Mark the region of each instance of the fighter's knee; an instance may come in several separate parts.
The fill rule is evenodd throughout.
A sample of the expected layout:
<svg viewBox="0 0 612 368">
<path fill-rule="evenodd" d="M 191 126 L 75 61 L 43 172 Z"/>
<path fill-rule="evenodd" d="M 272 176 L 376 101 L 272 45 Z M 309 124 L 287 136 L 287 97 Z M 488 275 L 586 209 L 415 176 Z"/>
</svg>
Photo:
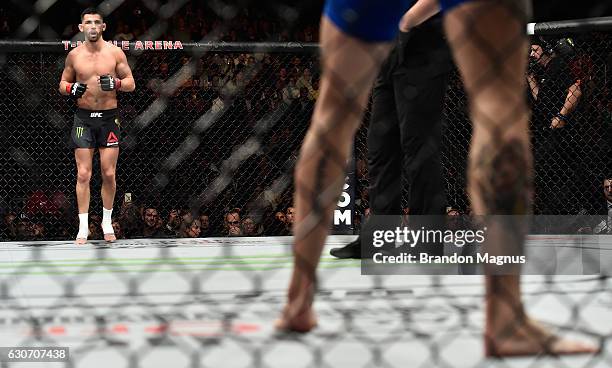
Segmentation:
<svg viewBox="0 0 612 368">
<path fill-rule="evenodd" d="M 82 184 L 87 184 L 89 183 L 91 179 L 92 173 L 90 169 L 78 169 L 77 177 L 77 181 Z"/>
<path fill-rule="evenodd" d="M 115 181 L 116 171 L 115 169 L 106 169 L 102 171 L 102 177 L 103 181 L 108 182 L 113 182 Z"/>
</svg>

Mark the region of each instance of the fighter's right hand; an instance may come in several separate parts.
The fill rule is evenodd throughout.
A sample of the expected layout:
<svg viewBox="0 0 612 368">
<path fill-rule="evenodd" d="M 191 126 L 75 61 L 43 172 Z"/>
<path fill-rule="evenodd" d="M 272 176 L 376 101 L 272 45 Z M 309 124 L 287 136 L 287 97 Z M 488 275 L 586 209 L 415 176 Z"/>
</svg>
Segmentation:
<svg viewBox="0 0 612 368">
<path fill-rule="evenodd" d="M 87 84 L 77 82 L 69 84 L 66 87 L 66 91 L 68 92 L 70 96 L 77 98 L 78 98 L 82 97 L 85 92 L 87 88 Z"/>
</svg>

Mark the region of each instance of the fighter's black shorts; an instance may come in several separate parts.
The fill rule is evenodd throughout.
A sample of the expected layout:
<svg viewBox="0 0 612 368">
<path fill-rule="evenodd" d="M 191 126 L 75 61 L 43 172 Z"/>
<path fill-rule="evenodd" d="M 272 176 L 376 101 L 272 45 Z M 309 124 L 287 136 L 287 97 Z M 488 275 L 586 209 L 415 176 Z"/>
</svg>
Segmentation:
<svg viewBox="0 0 612 368">
<path fill-rule="evenodd" d="M 120 139 L 120 121 L 117 114 L 117 109 L 103 110 L 95 111 L 78 108 L 74 118 L 71 136 L 72 148 L 96 148 L 119 147 Z"/>
</svg>

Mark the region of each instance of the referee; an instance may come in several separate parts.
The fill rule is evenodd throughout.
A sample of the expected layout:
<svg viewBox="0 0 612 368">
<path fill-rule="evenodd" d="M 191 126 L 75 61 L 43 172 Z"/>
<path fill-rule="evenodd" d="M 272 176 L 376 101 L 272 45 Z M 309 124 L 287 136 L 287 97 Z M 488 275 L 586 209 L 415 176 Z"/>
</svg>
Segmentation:
<svg viewBox="0 0 612 368">
<path fill-rule="evenodd" d="M 407 178 L 409 186 L 409 208 L 411 217 L 427 215 L 438 224 L 422 224 L 428 226 L 443 226 L 446 203 L 440 156 L 443 104 L 450 72 L 453 65 L 450 51 L 444 36 L 441 16 L 437 15 L 419 26 L 408 30 L 402 29 L 388 58 L 384 63 L 374 85 L 372 96 L 373 100 L 371 120 L 367 136 L 370 209 L 373 215 L 402 215 L 402 171 Z M 331 249 L 330 254 L 338 258 L 361 258 L 361 237 L 344 247 Z M 442 244 L 418 248 L 433 255 L 441 255 L 443 251 Z"/>
</svg>

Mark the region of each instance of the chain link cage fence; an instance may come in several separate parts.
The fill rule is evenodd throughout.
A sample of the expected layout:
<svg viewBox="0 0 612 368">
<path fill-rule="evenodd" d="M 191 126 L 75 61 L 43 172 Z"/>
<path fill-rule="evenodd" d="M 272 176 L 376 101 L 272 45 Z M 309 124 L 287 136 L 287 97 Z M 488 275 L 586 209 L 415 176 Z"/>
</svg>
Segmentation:
<svg viewBox="0 0 612 368">
<path fill-rule="evenodd" d="M 187 214 L 201 215 L 204 225 L 197 237 L 229 235 L 225 215 L 233 209 L 239 209 L 243 220 L 255 223 L 232 233 L 248 235 L 288 235 L 291 227 L 286 218 L 291 209 L 293 188 L 292 170 L 318 94 L 319 62 L 316 44 L 269 44 L 183 43 L 168 42 L 133 42 L 126 47 L 137 85 L 136 92 L 119 94 L 119 104 L 123 138 L 117 176 L 118 180 L 115 217 L 124 237 L 190 236 L 180 232 L 180 223 L 190 219 Z M 0 78 L 9 87 L 2 90 L 3 154 L 0 159 L 4 173 L 0 193 L 4 218 L 2 240 L 71 239 L 76 230 L 75 163 L 68 141 L 76 104 L 56 91 L 67 52 L 75 46 L 77 42 L 25 43 L 5 41 L 2 46 Z M 570 38 L 573 46 L 569 52 L 557 56 L 569 78 L 579 85 L 579 95 L 563 129 L 549 129 L 550 122 L 561 110 L 566 92 L 559 77 L 538 100 L 531 99 L 534 113 L 531 126 L 532 142 L 536 160 L 536 192 L 535 213 L 549 215 L 596 214 L 602 202 L 602 183 L 610 171 L 610 91 L 609 59 L 611 40 L 609 32 L 568 28 L 533 36 L 533 44 L 554 45 L 560 39 Z M 442 155 L 448 207 L 464 213 L 469 211 L 465 176 L 471 126 L 466 110 L 466 100 L 457 72 L 452 75 L 445 101 Z M 368 110 L 354 144 L 355 185 L 352 189 L 352 217 L 358 220 L 368 208 L 368 181 L 366 167 L 366 138 L 370 114 Z M 94 166 L 91 213 L 101 212 L 99 165 Z M 530 63 L 530 75 L 542 82 L 547 79 L 544 69 L 536 63 Z M 156 215 L 154 229 L 148 229 L 143 216 L 145 208 Z M 97 227 L 93 228 L 92 238 L 100 237 Z M 100 221 L 94 214 L 91 222 Z M 348 231 L 358 231 L 354 225 Z"/>
<path fill-rule="evenodd" d="M 356 366 L 395 366 L 393 354 L 401 355 L 402 344 L 417 343 L 412 353 L 422 357 L 413 366 L 455 367 L 469 337 L 481 338 L 481 289 L 464 278 L 459 285 L 438 276 L 420 280 L 412 287 L 394 285 L 394 279 L 378 277 L 347 290 L 338 290 L 334 280 L 349 263 L 323 263 L 318 285 L 323 319 L 336 322 L 336 329 L 305 338 L 266 335 L 242 318 L 271 320 L 280 312 L 269 306 L 281 304 L 285 294 L 279 292 L 278 279 L 286 280 L 290 254 L 256 255 L 220 240 L 203 250 L 175 248 L 176 240 L 135 240 L 124 243 L 128 249 L 141 249 L 137 256 L 104 247 L 88 248 L 76 257 L 68 246 L 59 261 L 53 249 L 38 248 L 19 253 L 5 268 L 0 287 L 3 314 L 0 324 L 27 331 L 19 345 L 57 345 L 67 335 L 61 324 L 77 325 L 86 333 L 68 337 L 82 341 L 67 366 L 95 366 L 89 357 L 101 351 L 111 351 L 118 366 L 149 366 L 160 349 L 171 349 L 177 366 L 230 366 L 229 355 L 243 366 L 342 366 L 347 351 L 357 358 Z M 292 170 L 318 94 L 318 46 L 310 43 L 217 43 L 237 9 L 217 1 L 210 8 L 222 19 L 202 42 L 160 43 L 162 50 L 150 50 L 155 44 L 130 42 L 126 52 L 136 80 L 137 91 L 119 96 L 123 140 L 117 178 L 116 220 L 124 238 L 195 236 L 189 229 L 198 214 L 203 238 L 213 235 L 288 235 L 291 215 Z M 11 88 L 0 88 L 3 133 L 0 143 L 1 195 L 4 216 L 2 240 L 72 239 L 76 231 L 75 175 L 74 160 L 68 144 L 75 103 L 56 92 L 69 43 L 14 40 L 0 43 L 0 81 Z M 571 36 L 576 49 L 564 58 L 575 80 L 580 81 L 581 96 L 564 133 L 555 135 L 533 121 L 534 151 L 542 144 L 542 170 L 535 175 L 550 186 L 567 185 L 572 207 L 564 201 L 549 211 L 584 211 L 594 213 L 601 199 L 601 181 L 609 172 L 609 72 L 610 34 L 597 30 L 566 29 L 544 32 L 548 42 Z M 567 321 L 556 327 L 588 334 L 609 349 L 610 330 L 597 317 L 609 304 L 609 279 L 597 277 L 556 283 L 551 279 L 537 280 L 525 286 L 528 303 L 563 308 Z M 459 76 L 453 74 L 446 100 L 443 161 L 449 206 L 467 212 L 469 208 L 465 190 L 465 165 L 471 130 Z M 355 142 L 355 217 L 366 211 L 367 206 L 367 178 L 362 171 L 369 115 L 367 111 Z M 166 21 L 183 11 L 184 1 L 164 3 L 141 2 L 156 19 L 138 39 L 157 40 Z M 609 353 L 579 361 L 554 360 L 551 366 L 610 366 Z M 136 348 L 123 338 L 127 325 L 142 327 L 145 336 Z M 49 32 L 38 16 L 26 19 L 14 34 L 23 35 L 35 28 Z M 99 175 L 93 174 L 91 212 L 100 211 Z M 226 218 L 235 211 L 254 222 L 233 230 L 235 217 Z M 99 6 L 109 16 L 124 2 L 107 0 Z M 280 13 L 287 23 L 296 20 L 296 9 L 284 9 Z M 282 364 L 271 363 L 268 358 L 281 352 L 290 357 Z M 557 113 L 558 106 L 546 106 L 541 113 L 551 120 Z M 483 367 L 490 363 L 477 357 L 461 366 Z M 536 211 L 547 214 L 546 201 L 536 202 Z M 40 2 L 36 9 L 41 14 L 54 2 Z M 541 80 L 546 78 L 535 64 L 531 71 Z M 565 161 L 554 160 L 557 153 L 569 153 Z M 446 332 L 436 336 L 432 331 L 441 324 Z M 263 247 L 274 240 L 267 240 L 252 243 Z M 537 357 L 526 366 L 541 366 Z M 147 223 L 146 213 L 157 215 Z"/>
<path fill-rule="evenodd" d="M 311 52 L 300 52 L 300 47 L 279 47 L 278 52 L 271 51 L 254 53 L 255 45 L 245 45 L 240 53 L 221 45 L 207 46 L 185 44 L 181 50 L 147 51 L 132 59 L 137 91 L 120 96 L 122 134 L 121 159 L 118 170 L 117 214 L 126 237 L 142 237 L 142 218 L 130 216 L 130 203 L 153 209 L 164 218 L 157 218 L 166 228 L 168 215 L 174 209 L 182 215 L 193 212 L 209 216 L 211 231 L 200 236 L 227 235 L 223 228 L 223 215 L 235 207 L 241 209 L 242 217 L 251 216 L 260 229 L 254 235 L 288 235 L 284 222 L 274 223 L 274 212 L 285 212 L 291 203 L 293 163 L 308 124 L 317 88 L 317 60 L 314 46 L 306 49 Z M 69 239 L 74 231 L 75 205 L 74 188 L 76 177 L 74 158 L 68 146 L 75 104 L 57 93 L 58 80 L 66 54 L 55 44 L 55 52 L 7 53 L 2 76 L 4 82 L 23 86 L 7 92 L 2 98 L 6 105 L 5 126 L 11 131 L 4 136 L 11 151 L 2 158 L 7 180 L 3 195 L 10 209 L 45 224 L 45 239 Z M 100 188 L 99 166 L 95 166 L 92 184 L 92 213 L 101 207 L 100 196 L 95 188 Z M 32 235 L 15 234 L 20 240 Z M 205 56 L 192 56 L 208 49 Z"/>
<path fill-rule="evenodd" d="M 609 32 L 577 28 L 549 29 L 547 25 L 539 25 L 538 30 L 546 29 L 545 35 L 538 34 L 530 36 L 532 45 L 554 48 L 559 40 L 569 39 L 573 46 L 566 53 L 556 52 L 556 56 L 571 83 L 576 83 L 581 87 L 579 92 L 568 90 L 569 84 L 554 75 L 549 78 L 554 81 L 538 100 L 534 100 L 530 90 L 528 96 L 533 111 L 530 127 L 532 148 L 535 156 L 536 195 L 533 212 L 538 215 L 593 215 L 599 213 L 603 202 L 603 180 L 610 176 L 610 143 L 612 138 L 610 120 L 610 56 L 612 39 Z M 446 187 L 447 209 L 469 214 L 470 206 L 466 190 L 466 168 L 472 128 L 467 110 L 466 97 L 459 75 L 455 70 L 451 75 L 445 101 L 443 127 L 442 162 Z M 368 205 L 367 198 L 368 179 L 366 170 L 367 136 L 369 111 L 366 111 L 366 117 L 356 139 L 356 158 L 359 162 L 357 174 L 360 192 L 358 198 L 366 200 L 357 207 L 357 212 L 363 214 Z M 550 122 L 561 111 L 566 96 L 574 102 L 574 109 L 568 117 L 568 124 L 559 130 L 550 129 Z M 548 77 L 544 68 L 530 59 L 529 73 L 540 82 L 546 81 Z M 408 188 L 404 185 L 403 207 L 408 208 Z"/>
</svg>

